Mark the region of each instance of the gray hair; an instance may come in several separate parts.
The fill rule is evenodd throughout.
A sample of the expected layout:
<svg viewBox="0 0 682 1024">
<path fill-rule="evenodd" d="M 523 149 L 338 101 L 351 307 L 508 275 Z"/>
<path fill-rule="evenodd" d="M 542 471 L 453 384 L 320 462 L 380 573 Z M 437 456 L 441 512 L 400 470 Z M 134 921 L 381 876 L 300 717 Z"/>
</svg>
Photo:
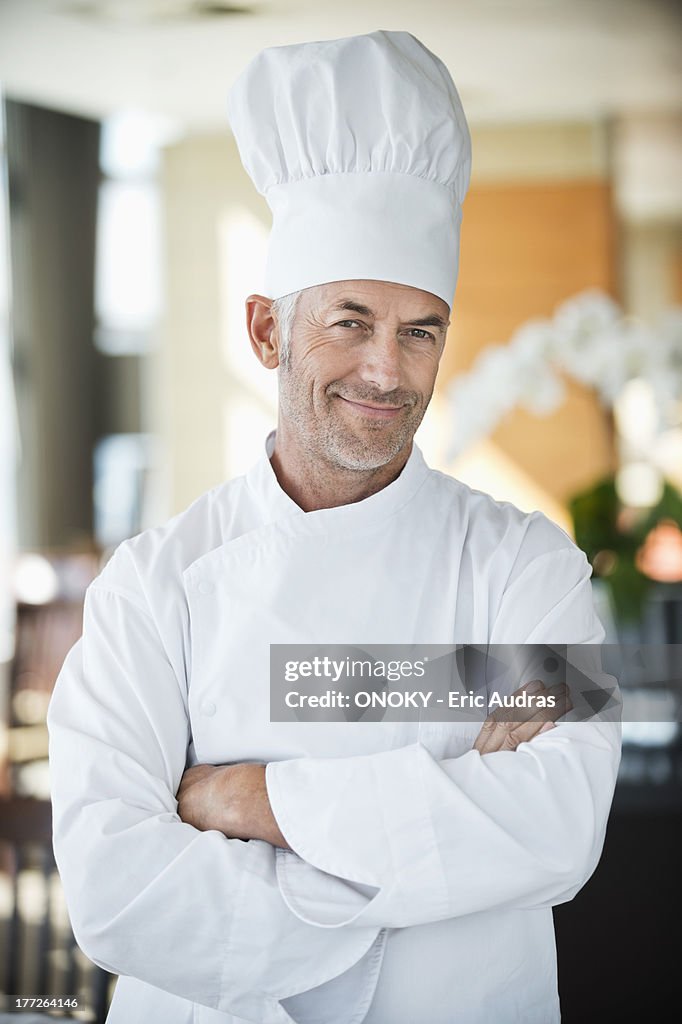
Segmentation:
<svg viewBox="0 0 682 1024">
<path fill-rule="evenodd" d="M 272 300 L 271 310 L 275 318 L 279 335 L 280 347 L 280 365 L 286 368 L 289 362 L 292 330 L 298 301 L 302 291 L 296 291 Z"/>
</svg>

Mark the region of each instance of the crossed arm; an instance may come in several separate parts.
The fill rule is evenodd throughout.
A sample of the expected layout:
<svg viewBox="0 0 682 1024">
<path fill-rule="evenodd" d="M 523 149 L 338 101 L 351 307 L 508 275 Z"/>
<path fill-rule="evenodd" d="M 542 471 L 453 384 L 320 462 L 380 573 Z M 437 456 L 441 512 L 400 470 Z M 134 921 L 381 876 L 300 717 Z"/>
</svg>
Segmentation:
<svg viewBox="0 0 682 1024">
<path fill-rule="evenodd" d="M 510 726 L 493 719 L 486 722 L 472 751 L 440 761 L 419 744 L 349 758 L 296 758 L 268 764 L 199 765 L 186 771 L 186 752 L 191 738 L 185 693 L 142 593 L 120 583 L 116 557 L 111 572 L 88 590 L 83 636 L 67 657 L 48 709 L 53 795 L 54 847 L 77 940 L 88 956 L 102 967 L 220 1011 L 271 1024 L 290 1022 L 280 1000 L 323 984 L 357 963 L 375 941 L 379 929 L 431 922 L 493 908 L 547 907 L 571 898 L 593 870 L 601 848 L 619 757 L 619 736 L 600 724 L 562 723 L 535 744 L 544 717 Z M 604 634 L 594 617 L 585 568 L 572 552 L 540 556 L 531 591 L 527 568 L 509 589 L 490 642 L 556 642 L 556 633 L 582 644 L 598 643 Z M 356 881 L 378 892 L 371 898 L 353 885 Z"/>
<path fill-rule="evenodd" d="M 237 763 L 215 766 L 201 763 L 185 771 L 177 794 L 179 817 L 201 831 L 216 830 L 233 839 L 265 841 L 276 847 L 290 849 L 272 810 L 266 784 L 266 765 L 255 763 Z M 519 689 L 517 693 L 549 694 L 557 697 L 554 706 L 538 710 L 528 709 L 524 718 L 520 709 L 518 721 L 508 722 L 498 713 L 490 715 L 483 724 L 473 747 L 482 755 L 503 751 L 514 751 L 517 746 L 552 728 L 556 720 L 571 710 L 572 706 L 565 683 L 546 688 L 540 680 L 533 680 Z"/>
</svg>

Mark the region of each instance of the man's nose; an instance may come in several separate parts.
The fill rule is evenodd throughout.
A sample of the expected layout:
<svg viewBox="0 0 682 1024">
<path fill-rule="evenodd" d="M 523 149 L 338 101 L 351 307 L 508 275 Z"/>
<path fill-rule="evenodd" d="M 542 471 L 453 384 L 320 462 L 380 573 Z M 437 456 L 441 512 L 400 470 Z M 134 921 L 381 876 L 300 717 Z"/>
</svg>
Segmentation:
<svg viewBox="0 0 682 1024">
<path fill-rule="evenodd" d="M 363 358 L 360 371 L 363 381 L 373 384 L 382 391 L 392 391 L 401 384 L 401 372 L 400 368 L 401 352 L 399 341 L 393 332 L 376 329 L 363 346 Z"/>
</svg>

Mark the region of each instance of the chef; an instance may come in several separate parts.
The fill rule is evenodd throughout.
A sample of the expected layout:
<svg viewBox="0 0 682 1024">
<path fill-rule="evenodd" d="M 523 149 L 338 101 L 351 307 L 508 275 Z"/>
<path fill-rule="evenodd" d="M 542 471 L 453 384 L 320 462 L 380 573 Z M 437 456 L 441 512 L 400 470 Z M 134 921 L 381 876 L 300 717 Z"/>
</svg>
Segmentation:
<svg viewBox="0 0 682 1024">
<path fill-rule="evenodd" d="M 270 644 L 599 644 L 605 636 L 592 605 L 589 564 L 566 533 L 539 512 L 525 513 L 429 468 L 412 439 L 431 398 L 455 294 L 461 209 L 470 176 L 470 137 L 457 92 L 445 65 L 408 32 L 378 31 L 355 37 L 265 49 L 246 67 L 230 94 L 230 118 L 245 167 L 274 213 L 265 292 L 246 299 L 247 333 L 260 364 L 279 373 L 279 417 L 260 459 L 244 477 L 216 486 L 173 520 L 122 543 L 86 594 L 82 637 L 67 656 L 49 708 L 55 851 L 77 940 L 92 961 L 120 975 L 108 1019 L 115 1024 L 360 1024 L 549 1024 L 559 1019 L 552 906 L 572 898 L 593 872 L 601 852 L 621 749 L 615 723 L 571 721 L 567 699 L 552 717 L 528 717 L 519 725 L 389 721 L 269 721 Z"/>
</svg>

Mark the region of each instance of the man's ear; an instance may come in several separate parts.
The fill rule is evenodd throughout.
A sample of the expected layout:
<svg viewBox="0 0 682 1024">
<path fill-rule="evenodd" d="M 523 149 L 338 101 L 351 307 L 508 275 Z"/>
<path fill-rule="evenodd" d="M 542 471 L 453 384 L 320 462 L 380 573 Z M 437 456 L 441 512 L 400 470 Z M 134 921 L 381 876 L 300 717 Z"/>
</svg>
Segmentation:
<svg viewBox="0 0 682 1024">
<path fill-rule="evenodd" d="M 247 328 L 252 349 L 261 364 L 268 369 L 275 369 L 279 364 L 279 335 L 271 309 L 273 300 L 258 294 L 248 296 L 245 303 Z"/>
</svg>

